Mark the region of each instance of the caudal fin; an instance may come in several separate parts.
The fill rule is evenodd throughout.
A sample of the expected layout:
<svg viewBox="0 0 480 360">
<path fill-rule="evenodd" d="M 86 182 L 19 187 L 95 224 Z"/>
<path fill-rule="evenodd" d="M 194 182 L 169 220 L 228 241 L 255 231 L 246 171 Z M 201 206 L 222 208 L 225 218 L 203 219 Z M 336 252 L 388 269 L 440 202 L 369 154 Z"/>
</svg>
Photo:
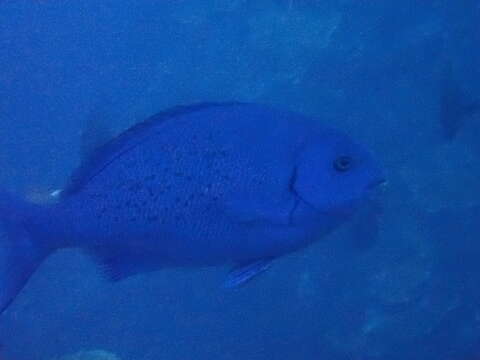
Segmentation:
<svg viewBox="0 0 480 360">
<path fill-rule="evenodd" d="M 43 246 L 33 238 L 32 230 L 29 226 L 36 213 L 39 209 L 34 205 L 23 201 L 14 197 L 7 193 L 0 190 L 0 315 L 8 307 L 22 289 L 28 280 L 41 263 L 51 251 Z"/>
</svg>

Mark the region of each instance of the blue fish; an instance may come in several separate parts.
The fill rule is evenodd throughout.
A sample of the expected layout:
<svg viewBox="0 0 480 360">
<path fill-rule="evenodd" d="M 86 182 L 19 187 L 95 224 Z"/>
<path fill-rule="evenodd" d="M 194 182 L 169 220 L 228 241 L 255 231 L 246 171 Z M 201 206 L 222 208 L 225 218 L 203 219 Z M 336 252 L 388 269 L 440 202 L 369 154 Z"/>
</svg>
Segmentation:
<svg viewBox="0 0 480 360">
<path fill-rule="evenodd" d="M 383 171 L 369 152 L 342 133 L 324 126 L 318 121 L 296 113 L 278 110 L 263 105 L 240 103 L 215 103 L 179 107 L 157 114 L 97 148 L 76 171 L 56 202 L 42 205 L 29 203 L 5 192 L 0 192 L 0 218 L 6 235 L 0 238 L 0 312 L 9 305 L 44 259 L 55 250 L 63 248 L 79 248 L 94 255 L 113 282 L 135 274 L 158 270 L 167 267 L 211 266 L 229 264 L 234 268 L 225 282 L 226 287 L 238 286 L 267 270 L 274 259 L 305 247 L 346 221 L 364 201 L 370 191 L 383 181 Z"/>
</svg>

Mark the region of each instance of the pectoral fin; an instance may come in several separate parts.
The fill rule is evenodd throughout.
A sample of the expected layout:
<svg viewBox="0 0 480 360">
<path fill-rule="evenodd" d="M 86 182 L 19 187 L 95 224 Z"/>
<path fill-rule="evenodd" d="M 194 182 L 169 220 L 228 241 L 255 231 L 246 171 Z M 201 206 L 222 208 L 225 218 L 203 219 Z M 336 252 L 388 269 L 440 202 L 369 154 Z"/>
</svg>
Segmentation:
<svg viewBox="0 0 480 360">
<path fill-rule="evenodd" d="M 242 264 L 236 267 L 234 267 L 228 275 L 224 285 L 225 288 L 235 288 L 240 286 L 248 282 L 254 278 L 258 275 L 264 272 L 269 269 L 272 263 L 273 259 L 271 257 L 266 259 L 262 259 Z"/>
</svg>

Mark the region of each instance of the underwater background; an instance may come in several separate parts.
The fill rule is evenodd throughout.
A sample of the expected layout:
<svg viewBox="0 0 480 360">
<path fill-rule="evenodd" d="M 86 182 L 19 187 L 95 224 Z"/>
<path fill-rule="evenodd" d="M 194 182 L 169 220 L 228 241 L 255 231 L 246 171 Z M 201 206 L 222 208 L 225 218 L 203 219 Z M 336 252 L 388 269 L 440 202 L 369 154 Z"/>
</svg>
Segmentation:
<svg viewBox="0 0 480 360">
<path fill-rule="evenodd" d="M 171 106 L 206 101 L 243 101 L 264 103 L 310 115 L 344 130 L 370 147 L 387 169 L 388 183 L 376 203 L 361 212 L 351 223 L 310 248 L 279 260 L 269 272 L 237 291 L 226 292 L 219 288 L 227 269 L 168 270 L 133 277 L 115 284 L 107 282 L 92 259 L 77 250 L 60 251 L 47 260 L 8 310 L 0 318 L 0 360 L 45 360 L 99 348 L 127 360 L 223 359 L 376 360 L 385 359 L 480 360 L 480 115 L 466 111 L 480 96 L 480 3 L 476 0 L 383 1 L 363 0 L 83 0 L 4 0 L 0 2 L 0 185 L 35 200 L 62 186 L 80 161 L 82 134 L 88 122 L 97 118 L 117 133 L 148 116 Z M 81 359 L 109 358 L 106 353 L 96 352 Z"/>
</svg>

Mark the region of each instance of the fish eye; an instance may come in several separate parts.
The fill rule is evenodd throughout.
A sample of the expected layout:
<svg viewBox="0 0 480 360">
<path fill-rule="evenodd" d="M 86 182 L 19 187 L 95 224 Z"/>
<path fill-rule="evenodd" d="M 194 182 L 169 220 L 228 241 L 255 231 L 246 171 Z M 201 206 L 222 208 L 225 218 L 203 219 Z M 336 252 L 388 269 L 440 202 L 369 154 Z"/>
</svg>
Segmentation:
<svg viewBox="0 0 480 360">
<path fill-rule="evenodd" d="M 353 162 L 353 159 L 349 156 L 341 156 L 336 159 L 335 160 L 333 164 L 334 165 L 334 169 L 340 172 L 345 172 L 349 170 L 352 166 Z"/>
</svg>

